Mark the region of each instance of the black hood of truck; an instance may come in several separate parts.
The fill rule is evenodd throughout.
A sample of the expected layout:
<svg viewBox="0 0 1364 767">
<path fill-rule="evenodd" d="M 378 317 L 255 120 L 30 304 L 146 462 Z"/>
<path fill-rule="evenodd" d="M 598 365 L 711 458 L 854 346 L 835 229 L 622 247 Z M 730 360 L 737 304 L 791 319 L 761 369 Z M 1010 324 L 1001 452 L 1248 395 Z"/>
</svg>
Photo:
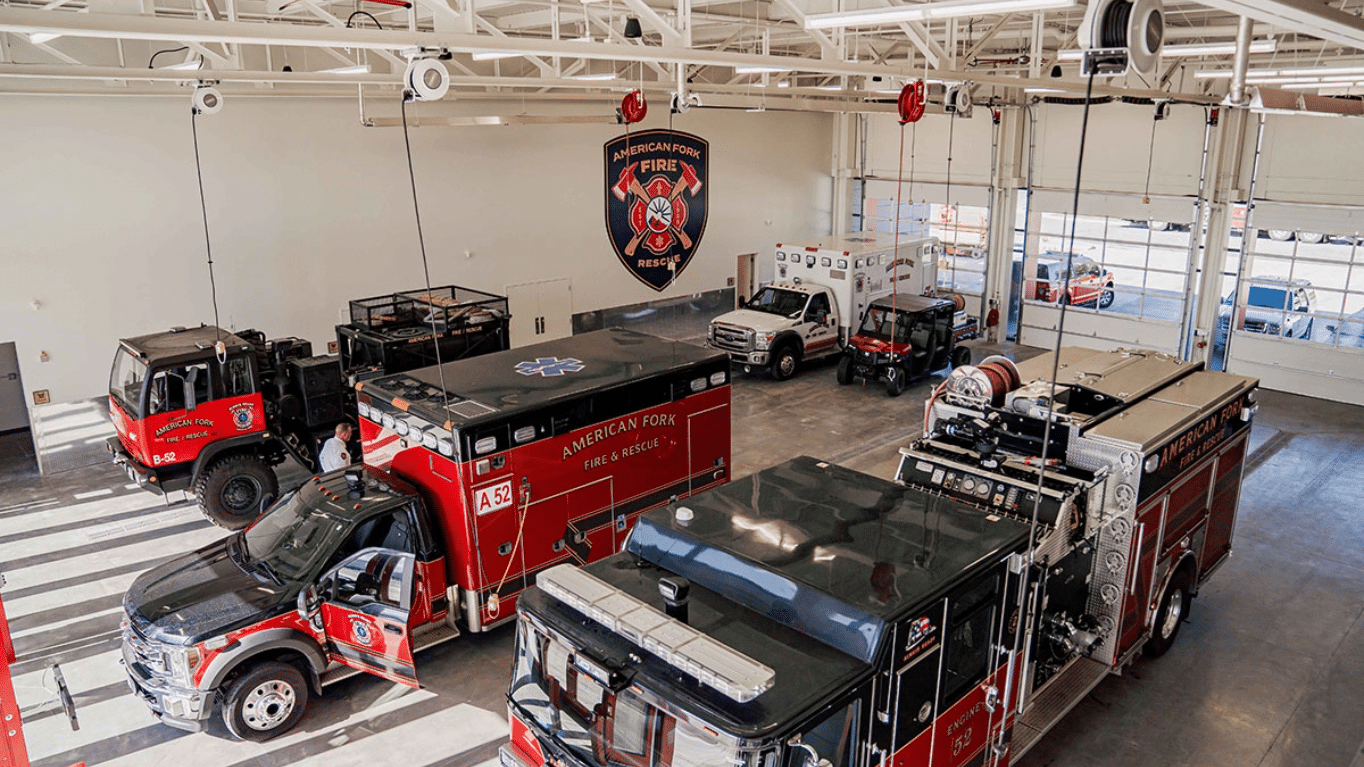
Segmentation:
<svg viewBox="0 0 1364 767">
<path fill-rule="evenodd" d="M 235 563 L 229 553 L 229 546 L 236 546 L 236 535 L 170 560 L 140 575 L 127 590 L 124 602 L 127 614 L 137 631 L 148 639 L 176 645 L 188 645 L 244 627 L 294 608 L 302 584 L 287 582 L 280 586 L 263 572 L 251 572 Z"/>
</svg>

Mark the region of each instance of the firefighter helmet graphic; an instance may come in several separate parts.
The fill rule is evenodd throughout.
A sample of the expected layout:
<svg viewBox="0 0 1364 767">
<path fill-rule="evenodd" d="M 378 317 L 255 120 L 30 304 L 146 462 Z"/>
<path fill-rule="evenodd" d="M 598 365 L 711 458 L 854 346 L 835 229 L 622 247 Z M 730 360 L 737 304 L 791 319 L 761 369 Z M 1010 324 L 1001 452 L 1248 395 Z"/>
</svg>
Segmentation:
<svg viewBox="0 0 1364 767">
<path fill-rule="evenodd" d="M 605 144 L 606 183 L 608 188 L 606 217 L 608 236 L 616 253 L 628 270 L 648 286 L 661 291 L 686 267 L 699 244 L 707 219 L 708 143 L 696 136 L 672 130 L 651 130 L 619 137 Z"/>
</svg>

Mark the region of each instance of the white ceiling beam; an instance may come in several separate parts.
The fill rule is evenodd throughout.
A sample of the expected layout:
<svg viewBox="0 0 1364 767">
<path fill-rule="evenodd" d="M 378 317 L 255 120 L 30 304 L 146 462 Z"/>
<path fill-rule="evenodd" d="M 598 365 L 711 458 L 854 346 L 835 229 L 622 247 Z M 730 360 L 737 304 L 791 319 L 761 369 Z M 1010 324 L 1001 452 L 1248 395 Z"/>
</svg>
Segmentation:
<svg viewBox="0 0 1364 767">
<path fill-rule="evenodd" d="M 664 46 L 672 46 L 679 47 L 685 45 L 685 37 L 642 0 L 624 0 L 624 4 L 644 23 L 662 36 Z"/>
<path fill-rule="evenodd" d="M 554 70 L 553 66 L 542 58 L 522 52 L 518 45 L 510 48 L 503 48 L 498 50 L 509 50 L 517 52 L 539 69 L 542 77 L 552 76 Z M 495 26 L 491 21 L 476 15 L 475 20 L 478 27 L 487 31 L 492 37 L 511 42 L 517 41 L 511 38 Z"/>
<path fill-rule="evenodd" d="M 1312 0 L 1200 0 L 1207 6 L 1274 25 L 1278 27 L 1332 42 L 1364 50 L 1364 18 Z"/>
<path fill-rule="evenodd" d="M 213 68 L 218 69 L 235 68 L 234 63 L 228 58 L 210 49 L 204 45 L 194 41 L 186 41 L 185 45 L 211 62 Z"/>
<path fill-rule="evenodd" d="M 997 23 L 978 41 L 969 49 L 964 58 L 967 65 L 981 52 L 988 43 L 992 40 L 1015 18 L 1016 14 L 1008 13 L 1001 17 Z"/>
<path fill-rule="evenodd" d="M 303 7 L 315 16 L 330 25 L 337 28 L 347 28 L 345 23 L 341 19 L 322 8 L 313 0 L 302 0 Z M 386 50 L 378 50 L 377 54 L 399 69 L 405 69 L 407 65 L 406 61 Z"/>
<path fill-rule="evenodd" d="M 839 54 L 837 48 L 829 37 L 822 30 L 805 29 L 806 34 L 818 45 L 824 58 L 838 58 Z M 785 12 L 795 23 L 797 27 L 804 29 L 805 13 L 791 0 L 772 0 L 773 5 Z"/>
<path fill-rule="evenodd" d="M 608 22 L 595 18 L 590 14 L 586 15 L 590 25 L 596 25 L 599 29 L 604 29 L 609 39 L 617 41 L 622 44 L 632 45 L 637 43 L 629 41 L 619 32 L 612 27 Z M 667 79 L 670 75 L 666 68 L 654 61 L 646 61 L 645 64 L 659 75 L 661 79 Z"/>
</svg>

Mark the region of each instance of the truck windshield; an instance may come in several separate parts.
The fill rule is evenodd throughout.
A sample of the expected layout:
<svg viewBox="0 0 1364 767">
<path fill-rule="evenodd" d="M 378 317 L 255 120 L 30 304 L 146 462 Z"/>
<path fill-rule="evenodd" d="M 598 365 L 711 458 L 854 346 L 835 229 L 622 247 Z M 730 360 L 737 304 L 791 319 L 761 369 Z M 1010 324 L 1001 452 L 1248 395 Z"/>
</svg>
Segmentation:
<svg viewBox="0 0 1364 767">
<path fill-rule="evenodd" d="M 117 350 L 111 373 L 110 384 L 110 395 L 130 419 L 137 420 L 141 418 L 140 406 L 142 389 L 145 381 L 148 367 L 147 363 L 135 356 L 121 345 Z"/>
<path fill-rule="evenodd" d="M 775 754 L 743 746 L 738 740 L 713 728 L 667 712 L 659 698 L 636 685 L 614 693 L 579 668 L 598 665 L 593 662 L 579 663 L 576 651 L 557 636 L 535 627 L 523 616 L 519 621 L 513 681 L 509 696 L 515 707 L 554 736 L 558 743 L 587 764 L 641 767 L 768 767 L 775 762 Z"/>
<path fill-rule="evenodd" d="M 264 561 L 275 574 L 285 581 L 303 581 L 312 579 L 326 557 L 335 551 L 346 531 L 346 520 L 329 512 L 327 506 L 333 502 L 320 491 L 318 483 L 307 483 L 299 490 L 285 496 L 243 533 L 241 538 L 242 554 L 248 564 Z"/>
<path fill-rule="evenodd" d="M 857 334 L 879 340 L 888 341 L 892 339 L 892 331 L 896 342 L 907 342 L 914 320 L 914 315 L 906 312 L 892 312 L 888 307 L 872 306 L 868 311 Z M 894 322 L 892 317 L 894 313 Z"/>
<path fill-rule="evenodd" d="M 808 296 L 800 292 L 767 286 L 758 291 L 744 308 L 785 316 L 789 316 L 804 310 Z"/>
</svg>

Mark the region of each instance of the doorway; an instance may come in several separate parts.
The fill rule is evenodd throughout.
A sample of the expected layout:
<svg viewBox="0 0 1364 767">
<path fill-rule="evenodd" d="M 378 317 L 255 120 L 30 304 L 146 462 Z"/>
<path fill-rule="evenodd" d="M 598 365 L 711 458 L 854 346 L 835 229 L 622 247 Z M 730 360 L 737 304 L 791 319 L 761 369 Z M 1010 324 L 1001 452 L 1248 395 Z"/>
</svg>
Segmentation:
<svg viewBox="0 0 1364 767">
<path fill-rule="evenodd" d="M 756 288 L 756 253 L 750 253 L 737 256 L 735 290 L 735 309 L 740 308 L 745 301 L 752 296 Z"/>
<path fill-rule="evenodd" d="M 30 424 L 19 367 L 15 342 L 0 343 L 0 434 L 20 429 L 28 429 Z"/>
</svg>

